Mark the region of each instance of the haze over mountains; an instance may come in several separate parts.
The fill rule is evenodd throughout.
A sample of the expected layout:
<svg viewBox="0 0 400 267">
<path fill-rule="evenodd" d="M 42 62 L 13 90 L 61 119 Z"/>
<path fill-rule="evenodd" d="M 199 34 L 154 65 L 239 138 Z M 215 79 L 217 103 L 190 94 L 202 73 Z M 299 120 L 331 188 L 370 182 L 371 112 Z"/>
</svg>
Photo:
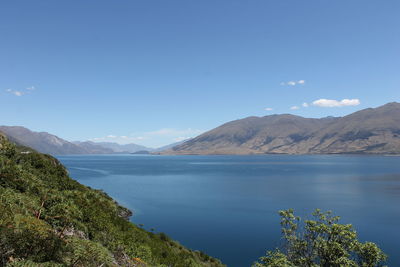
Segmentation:
<svg viewBox="0 0 400 267">
<path fill-rule="evenodd" d="M 86 141 L 82 142 L 78 141 L 72 142 L 80 147 L 84 147 L 90 150 L 95 150 L 96 148 L 100 148 L 104 151 L 105 150 L 109 151 L 111 153 L 133 153 L 139 151 L 152 151 L 155 149 L 132 143 L 130 144 L 120 144 L 112 142 L 98 142 Z"/>
<path fill-rule="evenodd" d="M 368 108 L 343 117 L 330 117 L 318 119 L 308 118 L 287 114 L 261 117 L 250 117 L 229 122 L 218 127 L 167 151 L 163 154 L 276 154 L 328 154 L 351 153 L 386 154 L 400 154 L 400 103 L 392 102 L 377 108 Z"/>
</svg>

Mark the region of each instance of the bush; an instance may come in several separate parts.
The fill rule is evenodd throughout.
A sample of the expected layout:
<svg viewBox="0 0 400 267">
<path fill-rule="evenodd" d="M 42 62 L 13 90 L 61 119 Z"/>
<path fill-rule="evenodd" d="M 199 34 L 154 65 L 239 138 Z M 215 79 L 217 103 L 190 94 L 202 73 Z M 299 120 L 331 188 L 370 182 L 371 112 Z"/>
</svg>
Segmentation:
<svg viewBox="0 0 400 267">
<path fill-rule="evenodd" d="M 254 267 L 262 267 L 266 266 L 273 267 L 290 267 L 294 266 L 303 267 L 314 267 L 318 266 L 327 267 L 339 267 L 343 266 L 362 267 L 378 267 L 383 265 L 387 257 L 375 244 L 370 242 L 362 243 L 357 239 L 357 235 L 351 224 L 338 224 L 340 217 L 331 215 L 331 212 L 321 212 L 318 208 L 313 214 L 314 220 L 305 220 L 304 225 L 300 225 L 301 217 L 295 216 L 292 209 L 280 211 L 282 232 L 284 243 L 282 251 L 278 249 L 274 251 L 267 252 L 266 256 L 262 257 L 254 265 Z"/>
</svg>

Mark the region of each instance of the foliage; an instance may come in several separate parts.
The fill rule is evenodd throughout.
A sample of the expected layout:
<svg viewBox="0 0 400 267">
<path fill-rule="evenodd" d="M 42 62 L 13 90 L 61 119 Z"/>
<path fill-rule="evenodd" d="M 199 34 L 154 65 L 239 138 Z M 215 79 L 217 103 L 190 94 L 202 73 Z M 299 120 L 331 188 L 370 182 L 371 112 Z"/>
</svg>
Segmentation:
<svg viewBox="0 0 400 267">
<path fill-rule="evenodd" d="M 83 267 L 92 265 L 99 266 L 101 265 L 106 266 L 112 266 L 113 258 L 109 251 L 100 244 L 99 243 L 88 240 L 76 238 L 71 238 L 68 242 L 68 247 L 70 250 L 69 260 L 68 265 L 73 266 L 81 266 Z"/>
<path fill-rule="evenodd" d="M 267 252 L 266 256 L 260 258 L 260 262 L 254 264 L 255 267 L 271 266 L 288 267 L 296 266 L 303 267 L 317 267 L 315 266 L 330 267 L 350 266 L 357 267 L 377 267 L 382 266 L 386 259 L 386 255 L 373 243 L 369 242 L 363 243 L 358 241 L 356 232 L 350 224 L 338 224 L 339 216 L 333 216 L 331 212 L 322 212 L 318 209 L 312 214 L 315 220 L 306 220 L 302 228 L 300 224 L 301 218 L 294 215 L 293 209 L 280 211 L 283 240 L 284 240 L 283 252 L 279 250 L 271 252 Z"/>
<path fill-rule="evenodd" d="M 38 153 L 28 148 L 15 146 L 9 142 L 0 133 L 0 266 L 89 266 L 217 266 L 223 266 L 219 261 L 204 254 L 203 255 L 183 247 L 165 235 L 148 232 L 128 221 L 131 212 L 117 203 L 103 192 L 86 187 L 69 177 L 65 168 L 53 157 Z"/>
</svg>

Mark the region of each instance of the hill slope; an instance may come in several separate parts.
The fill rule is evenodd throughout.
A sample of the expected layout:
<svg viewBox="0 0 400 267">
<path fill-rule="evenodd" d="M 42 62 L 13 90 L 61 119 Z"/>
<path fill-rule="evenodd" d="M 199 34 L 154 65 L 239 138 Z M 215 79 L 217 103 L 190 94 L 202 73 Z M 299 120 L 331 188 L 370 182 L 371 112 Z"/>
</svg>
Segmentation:
<svg viewBox="0 0 400 267">
<path fill-rule="evenodd" d="M 170 154 L 258 154 L 271 153 L 294 154 L 345 153 L 400 153 L 400 103 L 390 103 L 380 107 L 365 109 L 341 118 L 332 118 L 312 119 L 286 114 L 261 117 L 251 117 L 227 123 L 173 148 L 165 153 Z"/>
<path fill-rule="evenodd" d="M 7 136 L 13 141 L 19 144 L 30 147 L 42 153 L 51 154 L 55 155 L 58 154 L 85 154 L 89 152 L 87 150 L 74 144 L 46 132 L 35 132 L 23 127 L 19 126 L 0 126 L 0 132 L 2 132 Z"/>
<path fill-rule="evenodd" d="M 155 234 L 144 230 L 127 221 L 132 212 L 120 206 L 103 192 L 89 188 L 68 177 L 66 169 L 55 159 L 48 155 L 44 155 L 23 147 L 17 147 L 6 140 L 4 136 L 0 135 L 0 266 L 79 266 L 83 267 L 100 266 L 208 266 L 223 266 L 219 261 L 202 253 L 187 249 L 163 234 Z"/>
<path fill-rule="evenodd" d="M 147 150 L 151 151 L 152 149 L 140 145 L 132 144 L 120 145 L 116 143 L 106 142 L 93 142 L 89 141 L 81 142 L 70 142 L 46 132 L 36 132 L 20 126 L 0 126 L 0 132 L 2 132 L 12 141 L 18 144 L 32 148 L 42 153 L 54 155 L 77 154 L 102 154 L 125 153 L 130 153 L 142 150 Z"/>
</svg>

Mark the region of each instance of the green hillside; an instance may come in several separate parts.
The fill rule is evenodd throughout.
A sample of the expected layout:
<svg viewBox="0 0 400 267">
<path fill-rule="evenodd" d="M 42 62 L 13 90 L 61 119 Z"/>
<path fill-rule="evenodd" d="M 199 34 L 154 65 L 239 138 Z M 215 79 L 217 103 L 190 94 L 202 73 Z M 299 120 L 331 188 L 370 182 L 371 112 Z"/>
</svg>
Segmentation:
<svg viewBox="0 0 400 267">
<path fill-rule="evenodd" d="M 127 220 L 132 213 L 125 208 L 120 206 L 111 198 L 101 191 L 91 189 L 70 178 L 65 168 L 54 158 L 48 155 L 41 154 L 27 148 L 16 146 L 7 141 L 5 137 L 0 135 L 0 266 L 146 266 L 180 266 L 184 267 L 197 266 L 224 266 L 220 261 L 210 257 L 201 252 L 187 249 L 164 234 L 155 234 L 141 229 Z"/>
</svg>

